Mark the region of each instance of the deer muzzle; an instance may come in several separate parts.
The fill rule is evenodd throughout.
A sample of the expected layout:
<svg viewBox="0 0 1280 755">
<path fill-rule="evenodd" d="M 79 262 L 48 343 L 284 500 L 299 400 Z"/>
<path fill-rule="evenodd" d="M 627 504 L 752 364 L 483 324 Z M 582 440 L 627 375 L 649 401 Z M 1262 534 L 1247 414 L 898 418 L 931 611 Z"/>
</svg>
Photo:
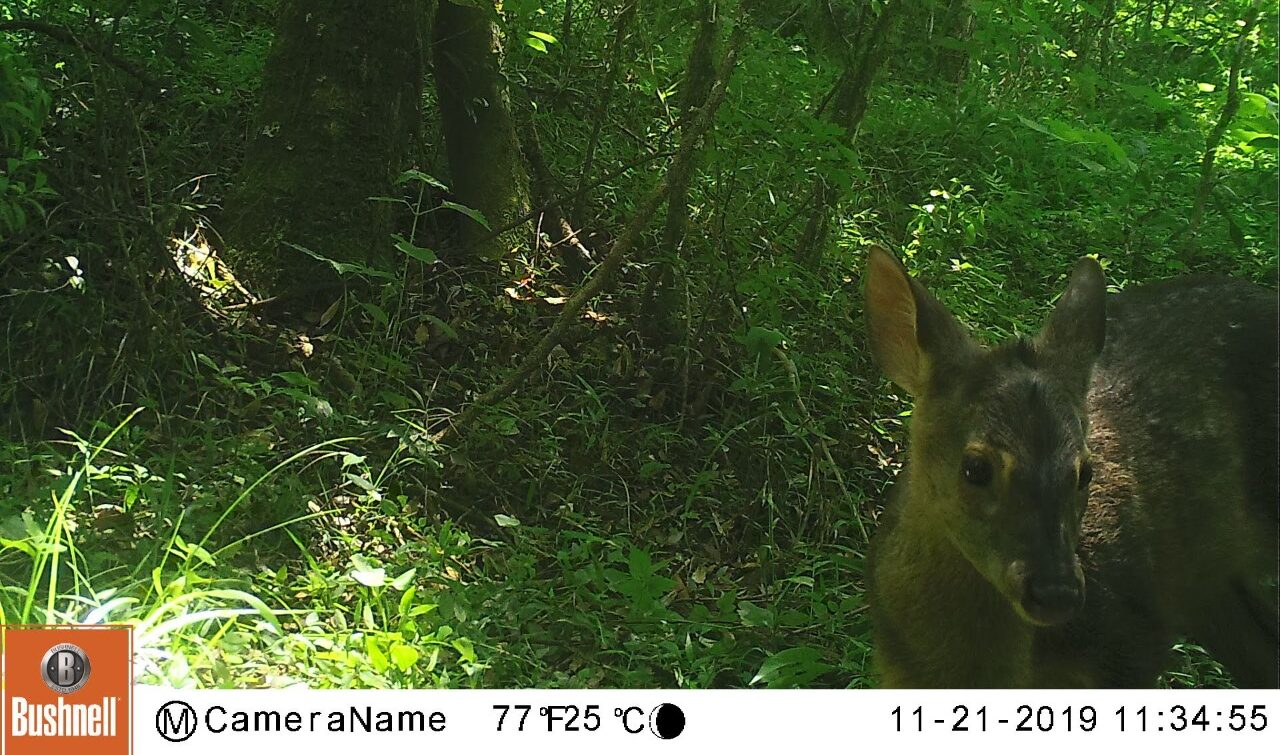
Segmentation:
<svg viewBox="0 0 1280 755">
<path fill-rule="evenodd" d="M 1071 563 L 1063 568 L 1041 570 L 1029 569 L 1025 562 L 1016 562 L 1009 567 L 1009 575 L 1019 596 L 1018 603 L 1019 612 L 1030 622 L 1042 626 L 1053 626 L 1062 624 L 1070 620 L 1084 604 L 1085 593 L 1083 575 L 1077 562 L 1074 558 Z"/>
</svg>

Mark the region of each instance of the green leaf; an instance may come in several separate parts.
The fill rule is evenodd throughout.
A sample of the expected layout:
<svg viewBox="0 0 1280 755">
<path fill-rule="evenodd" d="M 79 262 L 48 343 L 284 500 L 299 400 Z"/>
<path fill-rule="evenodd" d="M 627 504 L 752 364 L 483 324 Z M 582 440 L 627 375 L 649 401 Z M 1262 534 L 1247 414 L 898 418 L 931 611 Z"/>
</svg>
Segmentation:
<svg viewBox="0 0 1280 755">
<path fill-rule="evenodd" d="M 457 332 L 451 325 L 435 315 L 428 314 L 424 317 L 434 324 L 445 338 L 452 341 L 458 340 L 459 336 Z"/>
<path fill-rule="evenodd" d="M 1057 137 L 1057 135 L 1051 131 L 1045 126 L 1037 122 L 1018 115 L 1017 118 L 1023 125 L 1045 135 Z"/>
<path fill-rule="evenodd" d="M 538 38 L 531 36 L 525 38 L 525 44 L 535 50 L 544 54 L 549 52 L 545 42 Z"/>
<path fill-rule="evenodd" d="M 377 324 L 385 326 L 389 323 L 389 316 L 385 310 L 376 304 L 369 302 L 361 302 L 361 305 Z"/>
<path fill-rule="evenodd" d="M 376 489 L 373 483 L 368 479 L 362 476 L 354 474 L 344 474 L 345 479 L 358 487 L 366 493 L 371 493 Z"/>
<path fill-rule="evenodd" d="M 774 330 L 757 326 L 752 326 L 747 333 L 739 339 L 749 352 L 755 356 L 760 356 L 771 351 L 782 343 L 785 337 L 781 332 Z"/>
<path fill-rule="evenodd" d="M 389 666 L 388 660 L 386 656 L 377 646 L 377 640 L 372 636 L 367 636 L 365 644 L 366 648 L 366 652 L 375 671 L 379 673 L 385 673 Z"/>
<path fill-rule="evenodd" d="M 449 188 L 437 179 L 426 173 L 416 169 L 410 169 L 401 173 L 395 183 L 400 184 L 411 182 L 420 182 L 445 191 Z"/>
<path fill-rule="evenodd" d="M 306 388 L 317 388 L 318 384 L 313 380 L 302 373 L 293 371 L 277 373 L 279 377 L 292 386 Z"/>
<path fill-rule="evenodd" d="M 464 662 L 469 663 L 475 663 L 478 658 L 475 652 L 473 642 L 469 639 L 461 637 L 452 641 L 451 645 L 459 654 Z"/>
<path fill-rule="evenodd" d="M 521 523 L 517 518 L 502 514 L 497 514 L 494 518 L 498 526 L 506 528 L 520 527 Z"/>
<path fill-rule="evenodd" d="M 410 257 L 425 263 L 430 264 L 438 261 L 438 257 L 431 249 L 415 245 L 399 234 L 394 234 L 395 244 L 395 248 Z"/>
<path fill-rule="evenodd" d="M 317 260 L 329 264 L 339 275 L 347 275 L 352 274 L 365 277 L 386 280 L 394 280 L 395 276 L 387 272 L 374 269 L 358 263 L 350 263 L 333 260 L 298 244 L 285 241 L 284 244 Z"/>
<path fill-rule="evenodd" d="M 411 568 L 397 577 L 391 582 L 391 586 L 398 591 L 404 591 L 410 586 L 416 574 L 416 568 Z"/>
<path fill-rule="evenodd" d="M 413 647 L 400 643 L 395 643 L 390 648 L 389 652 L 391 660 L 400 671 L 401 673 L 405 673 L 417 662 L 420 657 L 420 653 Z"/>
<path fill-rule="evenodd" d="M 774 612 L 768 609 L 760 607 L 749 601 L 744 600 L 738 602 L 738 614 L 745 626 L 752 627 L 764 627 L 771 626 L 774 622 Z"/>
<path fill-rule="evenodd" d="M 659 473 L 670 468 L 670 465 L 658 460 L 650 460 L 641 466 L 638 473 L 640 479 L 645 480 L 650 479 Z"/>
<path fill-rule="evenodd" d="M 448 201 L 442 201 L 441 207 L 455 211 L 465 215 L 473 220 L 482 226 L 487 230 L 492 230 L 487 220 L 481 212 L 472 208 L 463 205 Z"/>
<path fill-rule="evenodd" d="M 212 555 L 203 547 L 198 544 L 190 543 L 183 543 L 179 541 L 180 546 L 187 558 L 189 559 L 193 557 L 197 560 L 206 565 L 211 566 L 215 565 L 215 561 Z"/>
<path fill-rule="evenodd" d="M 655 569 L 650 553 L 646 549 L 632 547 L 629 554 L 628 563 L 630 574 L 633 578 L 642 579 L 646 578 L 653 574 Z"/>
<path fill-rule="evenodd" d="M 794 688 L 807 686 L 820 675 L 831 669 L 831 665 L 823 662 L 821 652 L 811 647 L 801 646 L 781 651 L 768 657 L 752 679 L 751 684 L 763 683 L 770 688 Z"/>
<path fill-rule="evenodd" d="M 529 31 L 528 34 L 550 44 L 555 44 L 559 40 L 551 34 L 539 31 Z"/>
<path fill-rule="evenodd" d="M 1118 88 L 1130 95 L 1133 99 L 1147 106 L 1158 113 L 1171 110 L 1176 107 L 1167 96 L 1150 87 L 1138 85 L 1124 84 L 1118 84 Z"/>
</svg>

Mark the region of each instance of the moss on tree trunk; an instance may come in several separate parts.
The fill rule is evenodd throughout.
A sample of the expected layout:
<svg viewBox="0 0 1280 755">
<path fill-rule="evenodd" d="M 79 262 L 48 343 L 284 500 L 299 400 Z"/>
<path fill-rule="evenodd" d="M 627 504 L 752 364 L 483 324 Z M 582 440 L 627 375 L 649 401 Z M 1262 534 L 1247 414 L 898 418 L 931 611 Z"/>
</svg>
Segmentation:
<svg viewBox="0 0 1280 755">
<path fill-rule="evenodd" d="M 337 279 L 333 267 L 294 249 L 295 243 L 334 261 L 384 265 L 390 250 L 390 205 L 368 199 L 389 193 L 418 129 L 422 74 L 421 26 L 422 8 L 420 0 L 384 0 L 374 3 L 353 3 L 342 0 L 286 0 L 281 8 L 276 37 L 264 69 L 258 115 L 237 184 L 227 200 L 222 232 L 233 248 L 240 273 L 264 293 L 301 292 L 303 301 Z"/>
<path fill-rule="evenodd" d="M 480 211 L 492 228 L 499 228 L 529 212 L 529 186 L 510 111 L 510 99 L 501 68 L 501 43 L 496 22 L 496 11 L 491 7 L 475 8 L 440 0 L 435 20 L 433 50 L 434 70 L 452 190 L 460 203 Z M 521 243 L 526 232 L 518 228 L 491 238 L 484 226 L 462 217 L 462 246 L 471 253 L 488 258 L 498 258 Z"/>
</svg>

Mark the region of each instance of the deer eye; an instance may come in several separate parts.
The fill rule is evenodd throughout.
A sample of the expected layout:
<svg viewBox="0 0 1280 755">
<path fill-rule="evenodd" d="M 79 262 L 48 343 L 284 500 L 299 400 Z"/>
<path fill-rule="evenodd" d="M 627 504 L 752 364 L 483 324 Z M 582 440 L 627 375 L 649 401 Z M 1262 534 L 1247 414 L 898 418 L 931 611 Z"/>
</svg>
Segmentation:
<svg viewBox="0 0 1280 755">
<path fill-rule="evenodd" d="M 1093 472 L 1093 467 L 1090 461 L 1085 461 L 1081 463 L 1078 475 L 1077 488 L 1082 491 L 1087 488 L 1092 478 Z"/>
<path fill-rule="evenodd" d="M 993 475 L 993 470 L 989 461 L 981 456 L 966 456 L 962 462 L 961 470 L 964 478 L 968 483 L 978 487 L 986 487 L 990 482 Z"/>
</svg>

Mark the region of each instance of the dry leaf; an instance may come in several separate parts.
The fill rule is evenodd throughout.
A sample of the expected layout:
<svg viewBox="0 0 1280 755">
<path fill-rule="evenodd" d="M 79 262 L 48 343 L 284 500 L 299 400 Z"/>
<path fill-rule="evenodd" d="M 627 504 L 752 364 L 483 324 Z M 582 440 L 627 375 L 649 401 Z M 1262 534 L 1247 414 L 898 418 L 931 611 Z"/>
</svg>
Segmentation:
<svg viewBox="0 0 1280 755">
<path fill-rule="evenodd" d="M 319 325 L 322 327 L 328 324 L 336 315 L 342 302 L 342 298 L 337 298 L 331 306 L 326 309 L 320 318 Z"/>
</svg>

